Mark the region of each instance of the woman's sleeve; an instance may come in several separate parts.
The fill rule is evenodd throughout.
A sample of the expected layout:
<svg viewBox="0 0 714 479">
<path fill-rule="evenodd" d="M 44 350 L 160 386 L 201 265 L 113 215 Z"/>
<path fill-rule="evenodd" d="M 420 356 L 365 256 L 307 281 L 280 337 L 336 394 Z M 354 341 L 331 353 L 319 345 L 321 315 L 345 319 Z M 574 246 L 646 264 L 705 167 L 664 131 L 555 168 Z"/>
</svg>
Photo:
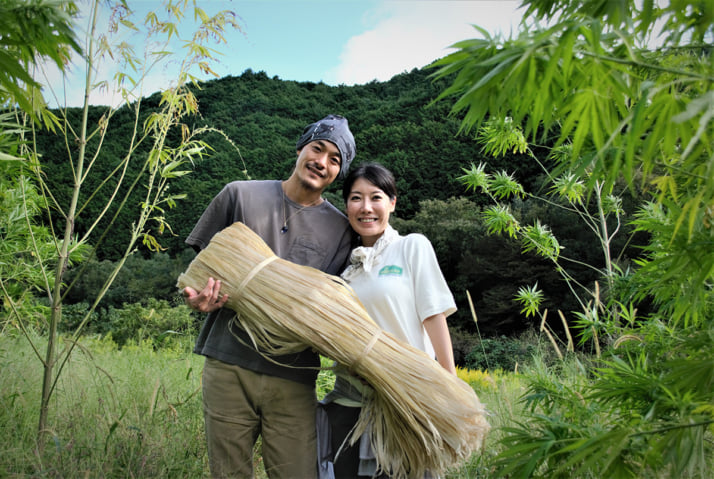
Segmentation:
<svg viewBox="0 0 714 479">
<path fill-rule="evenodd" d="M 440 313 L 448 316 L 456 311 L 456 305 L 452 294 L 440 269 L 434 249 L 430 242 L 423 234 L 411 234 L 406 237 L 407 241 L 405 244 L 408 263 L 411 271 L 416 301 L 416 307 L 419 318 L 422 322 L 427 318 Z"/>
</svg>

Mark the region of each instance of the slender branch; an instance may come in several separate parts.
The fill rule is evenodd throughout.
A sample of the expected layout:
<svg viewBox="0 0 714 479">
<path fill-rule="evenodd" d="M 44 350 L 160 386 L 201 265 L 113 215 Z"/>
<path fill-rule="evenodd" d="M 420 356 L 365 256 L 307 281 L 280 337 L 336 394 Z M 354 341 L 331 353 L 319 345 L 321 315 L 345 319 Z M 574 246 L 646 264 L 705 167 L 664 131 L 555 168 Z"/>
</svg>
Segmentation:
<svg viewBox="0 0 714 479">
<path fill-rule="evenodd" d="M 6 288 L 5 283 L 0 276 L 0 287 L 2 290 L 5 297 L 6 303 L 9 305 L 12 312 L 18 320 L 18 324 L 23 334 L 28 341 L 33 351 L 37 357 L 42 363 L 44 366 L 45 362 L 41 353 L 37 348 L 25 326 L 15 304 Z"/>
<path fill-rule="evenodd" d="M 714 424 L 714 420 L 707 420 L 701 422 L 682 424 L 678 424 L 648 431 L 641 431 L 636 433 L 632 433 L 631 436 L 653 435 L 668 432 L 673 430 L 682 429 L 694 428 L 699 427 L 707 427 Z"/>
</svg>

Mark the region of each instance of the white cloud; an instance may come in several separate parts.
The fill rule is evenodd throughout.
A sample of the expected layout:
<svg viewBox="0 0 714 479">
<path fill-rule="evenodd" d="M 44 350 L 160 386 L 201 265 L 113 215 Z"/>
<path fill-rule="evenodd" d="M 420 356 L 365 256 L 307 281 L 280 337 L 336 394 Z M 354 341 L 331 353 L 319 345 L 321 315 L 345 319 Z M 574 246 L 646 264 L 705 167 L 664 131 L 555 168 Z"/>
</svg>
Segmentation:
<svg viewBox="0 0 714 479">
<path fill-rule="evenodd" d="M 386 81 L 396 74 L 422 67 L 450 52 L 449 46 L 458 41 L 479 36 L 471 24 L 476 24 L 494 33 L 499 31 L 506 35 L 515 29 L 521 17 L 517 10 L 521 0 L 381 0 L 376 6 L 366 12 L 361 20 L 365 26 L 362 34 L 352 37 L 344 46 L 336 67 L 320 76 L 329 85 L 345 84 L 349 85 L 366 83 L 373 80 Z M 149 95 L 170 85 L 175 78 L 176 64 L 165 64 L 157 67 L 145 81 L 141 95 Z M 83 103 L 84 64 L 78 59 L 68 80 L 66 91 L 67 105 L 78 106 Z M 90 103 L 96 105 L 117 105 L 122 102 L 119 93 L 95 89 L 90 96 Z M 112 82 L 112 77 L 121 66 L 114 60 L 108 58 L 98 66 L 94 80 Z M 141 13 L 134 20 L 141 20 L 147 11 L 156 7 L 159 3 L 129 0 Z M 231 70 L 231 55 L 223 60 L 229 66 L 212 64 L 220 75 L 241 73 Z M 54 71 L 48 83 L 62 96 L 62 76 Z M 233 8 L 240 12 L 240 5 L 216 1 L 210 4 L 214 9 Z M 148 45 L 136 42 L 136 37 L 128 36 L 125 40 L 136 45 L 138 55 Z M 283 32 L 276 32 L 277 39 L 301 34 L 288 28 Z M 231 44 L 234 49 L 245 39 L 237 34 Z M 47 91 L 46 97 L 51 104 L 65 104 L 61 97 L 57 103 Z M 269 61 L 285 62 L 281 54 Z M 198 77 L 205 78 L 199 72 L 193 71 Z M 273 74 L 283 75 L 278 68 Z M 265 9 L 273 8 L 267 1 Z M 180 55 L 181 48 L 173 48 Z"/>
<path fill-rule="evenodd" d="M 479 32 L 471 25 L 478 25 L 494 34 L 499 32 L 507 36 L 516 29 L 521 16 L 517 9 L 521 2 L 508 0 L 491 1 L 473 0 L 449 1 L 444 0 L 434 1 L 404 1 L 384 0 L 375 11 L 370 11 L 364 21 L 373 25 L 370 29 L 348 41 L 340 56 L 339 65 L 328 73 L 327 83 L 352 85 L 366 83 L 373 80 L 386 81 L 396 74 L 422 67 L 451 52 L 449 46 L 459 41 L 479 36 Z"/>
</svg>

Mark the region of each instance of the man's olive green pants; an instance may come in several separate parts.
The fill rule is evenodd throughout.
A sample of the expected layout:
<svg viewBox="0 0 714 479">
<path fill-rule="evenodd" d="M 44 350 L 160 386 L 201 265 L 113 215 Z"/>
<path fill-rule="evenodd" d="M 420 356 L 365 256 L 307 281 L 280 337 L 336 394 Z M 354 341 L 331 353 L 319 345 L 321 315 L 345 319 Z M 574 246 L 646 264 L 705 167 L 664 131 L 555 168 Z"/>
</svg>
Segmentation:
<svg viewBox="0 0 714 479">
<path fill-rule="evenodd" d="M 203 376 L 203 401 L 206 436 L 211 474 L 215 478 L 253 478 L 253 448 L 258 436 L 262 435 L 262 458 L 266 472 L 271 479 L 310 479 L 317 476 L 316 430 L 315 421 L 316 396 L 314 387 L 281 378 L 258 373 L 207 357 L 204 367 Z"/>
</svg>

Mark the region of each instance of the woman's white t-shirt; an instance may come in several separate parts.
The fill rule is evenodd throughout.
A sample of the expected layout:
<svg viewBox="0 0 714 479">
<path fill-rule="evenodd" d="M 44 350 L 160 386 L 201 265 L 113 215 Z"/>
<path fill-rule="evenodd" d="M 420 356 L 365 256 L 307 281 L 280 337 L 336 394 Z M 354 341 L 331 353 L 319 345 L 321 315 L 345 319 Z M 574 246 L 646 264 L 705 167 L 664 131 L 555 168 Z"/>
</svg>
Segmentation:
<svg viewBox="0 0 714 479">
<path fill-rule="evenodd" d="M 455 302 L 441 271 L 432 245 L 426 237 L 420 234 L 410 234 L 406 236 L 400 236 L 386 246 L 375 259 L 370 271 L 361 270 L 349 278 L 348 282 L 355 292 L 373 320 L 387 332 L 434 357 L 434 350 L 423 326 L 423 321 L 429 317 L 443 312 L 447 317 L 456 310 Z"/>
</svg>

